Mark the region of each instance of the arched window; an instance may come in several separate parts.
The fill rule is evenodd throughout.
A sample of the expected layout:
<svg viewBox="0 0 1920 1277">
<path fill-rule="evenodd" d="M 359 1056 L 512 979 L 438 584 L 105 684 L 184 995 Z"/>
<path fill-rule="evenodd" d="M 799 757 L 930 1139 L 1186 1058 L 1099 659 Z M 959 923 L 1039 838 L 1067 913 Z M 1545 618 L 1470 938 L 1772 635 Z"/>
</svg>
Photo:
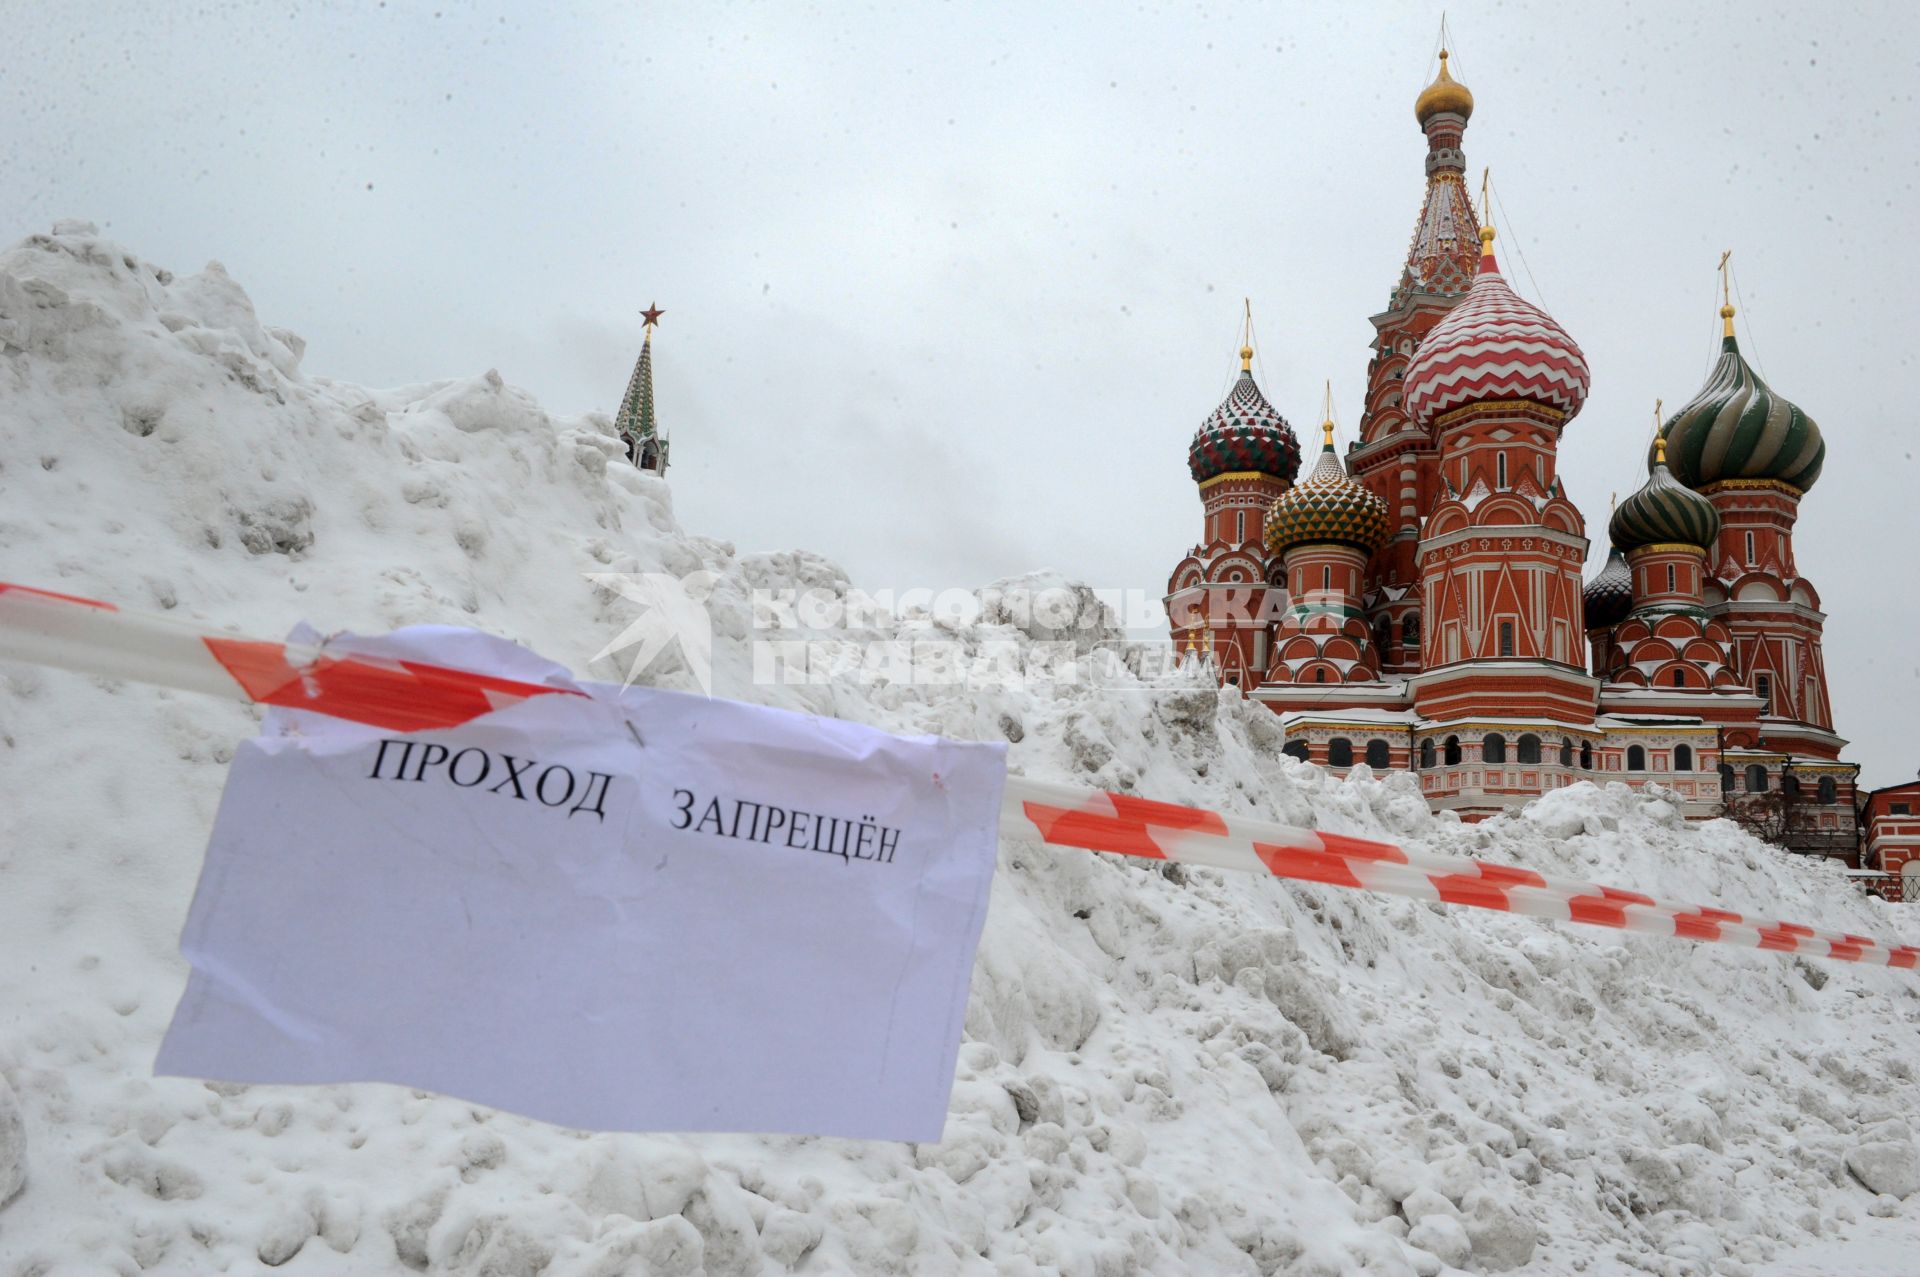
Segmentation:
<svg viewBox="0 0 1920 1277">
<path fill-rule="evenodd" d="M 1508 485 L 1508 476 L 1507 457 L 1504 451 L 1497 454 L 1497 478 L 1496 487 L 1505 490 Z"/>
<path fill-rule="evenodd" d="M 1763 672 L 1757 674 L 1755 688 L 1756 692 L 1763 701 L 1762 713 L 1771 715 L 1774 711 L 1772 689 L 1772 681 L 1769 674 Z"/>
<path fill-rule="evenodd" d="M 1445 764 L 1454 765 L 1461 763 L 1462 754 L 1460 742 L 1457 736 L 1449 736 L 1444 743 L 1444 754 Z"/>
<path fill-rule="evenodd" d="M 1315 669 L 1315 682 L 1323 684 L 1327 682 L 1327 670 L 1323 667 Z"/>
<path fill-rule="evenodd" d="M 1628 747 L 1626 764 L 1629 771 L 1637 772 L 1646 771 L 1646 753 L 1643 747 L 1637 744 Z"/>
<path fill-rule="evenodd" d="M 1418 613 L 1409 613 L 1405 618 L 1402 624 L 1402 640 L 1404 645 L 1410 648 L 1418 648 L 1420 640 L 1420 622 Z"/>
<path fill-rule="evenodd" d="M 1800 779 L 1790 771 L 1786 771 L 1782 776 L 1781 787 L 1783 793 L 1790 797 L 1797 797 L 1801 791 Z"/>
<path fill-rule="evenodd" d="M 1756 763 L 1748 766 L 1745 773 L 1745 786 L 1748 793 L 1759 793 L 1766 792 L 1768 785 L 1767 771 L 1763 765 Z"/>
<path fill-rule="evenodd" d="M 1678 772 L 1692 772 L 1694 765 L 1692 751 L 1688 745 L 1682 744 L 1675 747 L 1673 758 L 1673 771 Z"/>
<path fill-rule="evenodd" d="M 1517 762 L 1524 764 L 1538 764 L 1541 760 L 1541 741 L 1537 735 L 1529 733 L 1521 735 L 1517 743 Z"/>
<path fill-rule="evenodd" d="M 1368 766 L 1377 770 L 1385 770 L 1391 767 L 1389 743 L 1383 739 L 1375 738 L 1368 741 L 1365 752 L 1365 759 Z"/>
<path fill-rule="evenodd" d="M 1573 762 L 1573 746 L 1570 738 L 1563 738 L 1560 751 L 1559 766 L 1570 768 Z"/>
<path fill-rule="evenodd" d="M 1331 567 L 1326 565 L 1323 569 L 1323 579 L 1322 590 L 1326 592 L 1331 592 Z"/>
<path fill-rule="evenodd" d="M 1437 757 L 1435 743 L 1432 738 L 1427 738 L 1421 742 L 1420 751 L 1420 768 L 1425 769 L 1431 769 L 1436 765 Z"/>
<path fill-rule="evenodd" d="M 1506 744 L 1503 734 L 1497 733 L 1487 733 L 1483 741 L 1482 761 L 1486 763 L 1504 763 L 1506 759 Z"/>
<path fill-rule="evenodd" d="M 1392 627 L 1390 618 L 1381 615 L 1375 622 L 1375 638 L 1376 644 L 1383 657 L 1391 646 Z"/>
<path fill-rule="evenodd" d="M 1666 565 L 1667 589 L 1668 593 L 1677 591 L 1676 570 L 1676 566 L 1670 563 Z"/>
<path fill-rule="evenodd" d="M 1822 804 L 1831 804 L 1837 802 L 1837 786 L 1833 777 L 1825 776 L 1818 781 L 1817 795 L 1818 801 Z"/>
<path fill-rule="evenodd" d="M 1671 673 L 1671 678 L 1672 686 L 1676 688 L 1684 688 L 1687 682 L 1683 668 L 1675 668 Z"/>
<path fill-rule="evenodd" d="M 1289 757 L 1305 762 L 1309 760 L 1309 750 L 1307 745 L 1304 741 L 1296 740 L 1290 740 L 1283 746 L 1282 753 Z"/>
<path fill-rule="evenodd" d="M 1593 750 L 1591 742 L 1583 741 L 1580 750 L 1580 765 L 1583 770 L 1593 770 Z"/>
<path fill-rule="evenodd" d="M 1731 792 L 1735 787 L 1736 774 L 1735 770 L 1730 764 L 1722 763 L 1718 769 L 1723 792 Z"/>
<path fill-rule="evenodd" d="M 1327 761 L 1330 766 L 1339 767 L 1351 767 L 1353 760 L 1353 751 L 1351 741 L 1343 737 L 1336 737 L 1329 741 L 1327 747 Z"/>
</svg>

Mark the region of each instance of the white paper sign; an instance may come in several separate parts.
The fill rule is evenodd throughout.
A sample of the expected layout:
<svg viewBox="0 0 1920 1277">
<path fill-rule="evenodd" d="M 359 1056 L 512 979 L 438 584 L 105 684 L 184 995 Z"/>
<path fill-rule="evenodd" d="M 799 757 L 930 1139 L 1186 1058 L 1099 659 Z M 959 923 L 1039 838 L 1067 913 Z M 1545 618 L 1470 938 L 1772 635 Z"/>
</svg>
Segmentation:
<svg viewBox="0 0 1920 1277">
<path fill-rule="evenodd" d="M 399 735 L 299 714 L 280 714 L 236 755 L 181 946 L 194 971 L 155 1065 L 156 1073 L 258 1083 L 391 1082 L 457 1096 L 570 1127 L 621 1130 L 732 1130 L 911 1140 L 940 1138 L 995 856 L 1004 746 L 902 738 L 846 722 L 676 693 L 585 685 L 596 697 L 541 696 L 452 730 Z M 432 631 L 360 645 L 452 664 Z"/>
</svg>

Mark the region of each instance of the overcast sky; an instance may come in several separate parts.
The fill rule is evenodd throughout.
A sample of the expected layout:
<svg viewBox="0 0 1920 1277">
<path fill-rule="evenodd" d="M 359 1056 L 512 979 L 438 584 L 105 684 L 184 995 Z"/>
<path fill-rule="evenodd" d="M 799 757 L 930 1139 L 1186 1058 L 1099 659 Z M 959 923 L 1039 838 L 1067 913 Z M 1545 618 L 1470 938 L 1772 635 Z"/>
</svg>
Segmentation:
<svg viewBox="0 0 1920 1277">
<path fill-rule="evenodd" d="M 750 549 L 811 548 L 837 558 L 868 588 L 969 586 L 1046 565 L 1104 587 L 1159 590 L 1200 526 L 1184 448 L 1233 377 L 1241 297 L 1253 299 L 1262 387 L 1311 445 L 1323 378 L 1331 378 L 1344 439 L 1357 418 L 1372 328 L 1405 253 L 1424 183 L 1413 99 L 1432 74 L 1439 7 L 1418 4 L 761 6 L 362 4 L 70 4 L 0 0 L 0 232 L 9 241 L 69 216 L 92 218 L 144 257 L 185 272 L 216 258 L 250 291 L 264 320 L 306 336 L 308 372 L 379 385 L 498 371 L 560 413 L 615 409 L 650 300 L 667 310 L 656 344 L 657 400 L 675 442 L 672 482 L 683 523 Z M 1914 391 L 1920 24 L 1911 5 L 1493 4 L 1447 0 L 1458 74 L 1476 94 L 1467 161 L 1493 167 L 1508 278 L 1569 328 L 1591 359 L 1594 390 L 1561 446 L 1561 473 L 1603 555 L 1608 495 L 1638 486 L 1655 397 L 1676 406 L 1700 386 L 1717 342 L 1715 260 L 1733 248 L 1748 357 L 1824 427 L 1829 461 L 1799 523 L 1798 562 L 1824 598 L 1837 725 L 1875 785 L 1920 769 L 1920 516 Z"/>
</svg>

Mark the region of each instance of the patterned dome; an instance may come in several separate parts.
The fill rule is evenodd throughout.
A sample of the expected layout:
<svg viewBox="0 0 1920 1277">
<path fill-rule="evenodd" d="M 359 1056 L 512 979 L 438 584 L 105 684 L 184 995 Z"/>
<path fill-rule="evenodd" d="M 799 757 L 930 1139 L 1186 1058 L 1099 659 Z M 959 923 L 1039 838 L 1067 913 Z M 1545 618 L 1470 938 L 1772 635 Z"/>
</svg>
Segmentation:
<svg viewBox="0 0 1920 1277">
<path fill-rule="evenodd" d="M 1613 548 L 1602 570 L 1584 589 L 1584 619 L 1588 630 L 1608 628 L 1625 618 L 1632 608 L 1632 575 L 1621 549 Z"/>
<path fill-rule="evenodd" d="M 1274 501 L 1265 519 L 1264 536 L 1266 547 L 1273 555 L 1282 555 L 1296 545 L 1333 543 L 1353 546 L 1371 554 L 1385 544 L 1392 532 L 1389 510 L 1384 501 L 1347 477 L 1334 449 L 1331 422 L 1325 424 L 1326 441 L 1314 471 Z"/>
<path fill-rule="evenodd" d="M 1515 294 L 1502 278 L 1492 253 L 1492 228 L 1482 228 L 1483 250 L 1476 278 L 1466 297 L 1441 319 L 1420 344 L 1404 378 L 1404 407 L 1422 428 L 1430 428 L 1434 419 L 1453 408 L 1486 400 L 1528 400 L 1559 411 L 1569 419 L 1581 409 L 1590 383 L 1588 365 L 1578 345 L 1548 314 Z"/>
<path fill-rule="evenodd" d="M 1677 481 L 1669 471 L 1662 440 L 1656 440 L 1656 454 L 1649 479 L 1642 487 L 1618 505 L 1610 521 L 1609 532 L 1614 548 L 1627 552 L 1648 545 L 1674 543 L 1711 548 L 1720 530 L 1720 515 L 1710 500 Z"/>
<path fill-rule="evenodd" d="M 1300 470 L 1300 445 L 1290 426 L 1260 392 L 1247 365 L 1251 358 L 1251 349 L 1242 349 L 1243 371 L 1226 400 L 1204 421 L 1189 446 L 1189 470 L 1195 482 L 1203 482 L 1229 472 L 1256 472 L 1291 481 Z"/>
<path fill-rule="evenodd" d="M 1444 112 L 1449 112 L 1470 118 L 1474 104 L 1473 96 L 1466 86 L 1451 77 L 1448 67 L 1448 50 L 1442 49 L 1439 54 L 1440 69 L 1435 81 L 1422 91 L 1416 101 L 1416 118 L 1423 127 L 1431 116 Z"/>
<path fill-rule="evenodd" d="M 1703 389 L 1667 423 L 1663 431 L 1673 477 L 1691 489 L 1730 479 L 1774 479 L 1804 493 L 1819 477 L 1826 452 L 1819 428 L 1799 407 L 1772 391 L 1741 356 L 1732 332 L 1731 306 L 1721 310 L 1726 321 L 1720 357 Z"/>
</svg>

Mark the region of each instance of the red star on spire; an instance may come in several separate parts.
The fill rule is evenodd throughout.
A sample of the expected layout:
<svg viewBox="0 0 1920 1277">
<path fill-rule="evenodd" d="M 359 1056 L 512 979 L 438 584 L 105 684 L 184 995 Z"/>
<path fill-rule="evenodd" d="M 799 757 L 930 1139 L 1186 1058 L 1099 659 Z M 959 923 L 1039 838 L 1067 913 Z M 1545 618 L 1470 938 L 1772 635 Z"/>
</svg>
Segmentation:
<svg viewBox="0 0 1920 1277">
<path fill-rule="evenodd" d="M 645 322 L 645 327 L 650 328 L 657 325 L 660 317 L 665 312 L 651 302 L 649 307 L 641 312 Z"/>
</svg>

